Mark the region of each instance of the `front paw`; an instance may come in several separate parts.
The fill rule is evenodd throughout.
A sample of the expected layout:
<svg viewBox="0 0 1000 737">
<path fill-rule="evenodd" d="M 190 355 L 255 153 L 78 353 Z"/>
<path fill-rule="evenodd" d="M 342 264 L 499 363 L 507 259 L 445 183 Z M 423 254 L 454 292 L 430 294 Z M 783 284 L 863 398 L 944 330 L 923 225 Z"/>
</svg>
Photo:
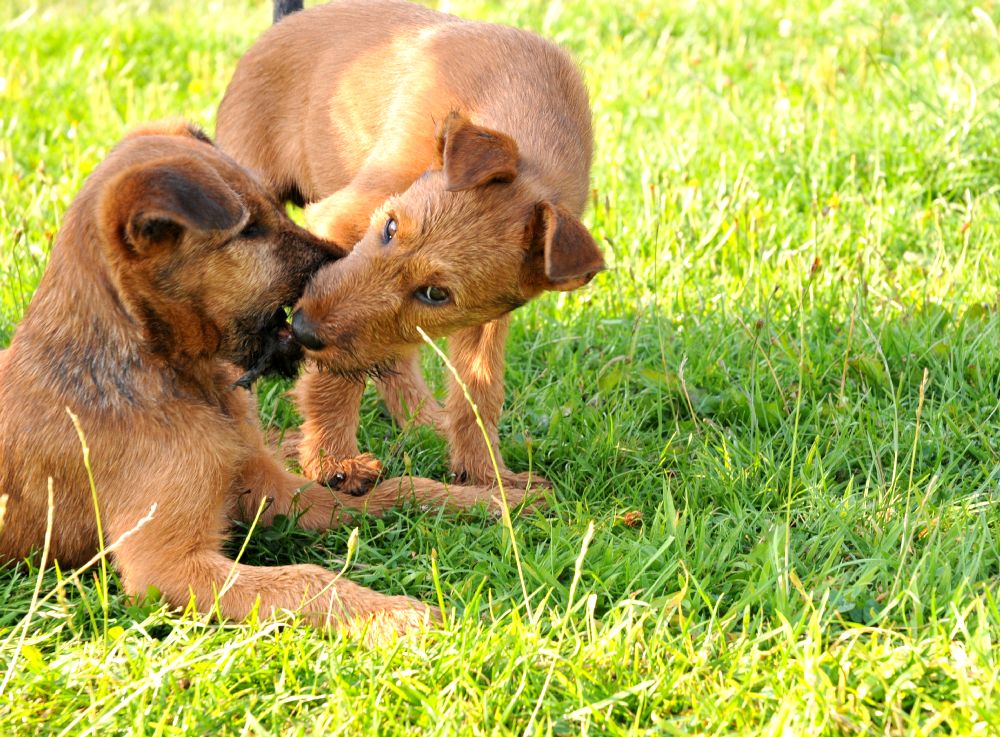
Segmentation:
<svg viewBox="0 0 1000 737">
<path fill-rule="evenodd" d="M 328 457 L 322 457 L 309 464 L 308 473 L 321 484 L 338 492 L 354 496 L 363 496 L 376 484 L 382 473 L 382 464 L 375 456 L 366 453 L 347 459 L 335 459 Z"/>
</svg>

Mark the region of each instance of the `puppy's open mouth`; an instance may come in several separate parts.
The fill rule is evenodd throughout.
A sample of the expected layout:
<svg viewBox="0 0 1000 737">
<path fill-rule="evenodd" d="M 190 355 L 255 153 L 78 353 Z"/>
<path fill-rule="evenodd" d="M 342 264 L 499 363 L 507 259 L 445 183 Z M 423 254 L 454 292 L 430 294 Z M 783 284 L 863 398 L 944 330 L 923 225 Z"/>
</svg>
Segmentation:
<svg viewBox="0 0 1000 737">
<path fill-rule="evenodd" d="M 275 326 L 275 337 L 279 345 L 290 345 L 296 343 L 291 327 L 284 309 L 279 309 L 275 314 L 273 319 Z"/>
<path fill-rule="evenodd" d="M 294 336 L 284 307 L 280 307 L 269 315 L 242 321 L 237 330 L 241 338 L 233 360 L 246 371 L 233 384 L 248 389 L 261 376 L 275 374 L 286 377 L 294 376 L 303 357 L 303 349 Z"/>
</svg>

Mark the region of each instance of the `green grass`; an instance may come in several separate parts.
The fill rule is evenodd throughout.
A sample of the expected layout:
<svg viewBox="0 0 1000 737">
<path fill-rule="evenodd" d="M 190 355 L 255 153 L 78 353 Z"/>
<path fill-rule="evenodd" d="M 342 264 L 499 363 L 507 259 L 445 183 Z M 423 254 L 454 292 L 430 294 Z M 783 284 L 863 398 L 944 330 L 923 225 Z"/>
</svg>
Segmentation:
<svg viewBox="0 0 1000 737">
<path fill-rule="evenodd" d="M 503 451 L 512 467 L 536 466 L 557 485 L 550 510 L 515 520 L 515 542 L 501 524 L 410 509 L 362 522 L 354 581 L 435 601 L 434 560 L 453 619 L 445 629 L 377 651 L 309 628 L 264 622 L 220 625 L 125 600 L 113 579 L 107 592 L 90 572 L 41 605 L 28 622 L 25 648 L 14 651 L 38 573 L 25 565 L 0 570 L 0 672 L 14 669 L 0 701 L 0 735 L 637 734 L 897 735 L 1000 734 L 1000 132 L 1000 5 L 995 0 L 906 2 L 584 0 L 453 0 L 448 11 L 535 29 L 569 47 L 585 70 L 594 105 L 597 151 L 588 224 L 606 248 L 612 268 L 583 293 L 547 296 L 518 311 L 510 345 Z M 42 273 L 54 232 L 82 180 L 129 125 L 179 113 L 211 128 L 214 111 L 238 56 L 269 23 L 269 4 L 72 1 L 54 5 L 8 0 L 0 16 L 0 340 L 8 340 Z M 361 441 L 397 470 L 444 474 L 444 445 L 428 432 L 399 432 L 368 395 Z M 252 562 L 341 564 L 350 529 L 316 535 L 283 525 L 254 534 L 245 557 Z M 260 388 L 264 416 L 284 427 L 295 421 L 276 384 Z M 524 564 L 525 600 L 512 554 L 515 543 Z M 57 587 L 51 570 L 42 578 L 42 594 Z"/>
</svg>

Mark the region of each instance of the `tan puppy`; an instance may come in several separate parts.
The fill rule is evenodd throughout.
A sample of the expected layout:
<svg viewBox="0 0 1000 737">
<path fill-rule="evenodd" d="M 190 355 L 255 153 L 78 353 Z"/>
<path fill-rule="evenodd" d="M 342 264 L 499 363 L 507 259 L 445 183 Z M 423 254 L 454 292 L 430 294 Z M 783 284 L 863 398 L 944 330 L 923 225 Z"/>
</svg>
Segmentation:
<svg viewBox="0 0 1000 737">
<path fill-rule="evenodd" d="M 422 622 L 429 608 L 409 598 L 384 596 L 313 565 L 258 567 L 236 564 L 220 551 L 231 517 L 253 518 L 263 508 L 262 521 L 301 510 L 300 524 L 317 530 L 340 522 L 348 510 L 383 511 L 403 498 L 463 508 L 490 499 L 487 490 L 462 487 L 452 495 L 442 484 L 421 479 L 386 481 L 363 500 L 335 492 L 284 471 L 265 446 L 250 393 L 233 385 L 243 369 L 245 382 L 269 370 L 292 371 L 302 353 L 291 337 L 283 307 L 295 303 L 312 273 L 343 253 L 296 226 L 255 178 L 218 150 L 199 130 L 182 123 L 138 130 L 121 143 L 91 175 L 67 213 L 44 276 L 9 349 L 0 355 L 0 493 L 8 497 L 0 538 L 0 559 L 17 560 L 43 548 L 47 522 L 49 482 L 55 494 L 50 560 L 77 566 L 109 546 L 127 592 L 142 593 L 153 584 L 173 606 L 185 606 L 193 594 L 199 611 L 211 611 L 217 596 L 222 616 L 243 619 L 259 601 L 262 614 L 280 609 L 299 610 L 315 624 L 372 622 L 372 632 L 406 629 Z M 96 511 L 77 433 L 67 409 L 76 414 L 89 446 L 96 496 Z"/>
<path fill-rule="evenodd" d="M 452 468 L 461 480 L 487 484 L 495 477 L 490 454 L 472 410 L 452 381 L 443 412 L 421 378 L 417 351 L 422 342 L 417 325 L 433 336 L 450 335 L 450 356 L 477 404 L 505 482 L 524 488 L 528 475 L 508 472 L 499 454 L 497 428 L 503 400 L 504 349 L 510 311 L 546 290 L 574 290 L 604 267 L 600 251 L 579 219 L 586 202 L 592 150 L 590 111 L 581 76 L 564 51 L 536 35 L 508 27 L 470 22 L 397 0 L 342 0 L 295 13 L 267 31 L 241 60 L 218 112 L 219 144 L 241 162 L 259 171 L 279 196 L 309 204 L 306 214 L 310 229 L 341 244 L 359 242 L 348 259 L 321 271 L 308 287 L 292 326 L 321 369 L 307 372 L 295 392 L 306 419 L 299 457 L 309 475 L 361 494 L 377 473 L 378 463 L 366 456 L 356 459 L 357 412 L 366 372 L 378 375 L 381 393 L 396 418 L 435 424 L 450 438 Z"/>
</svg>

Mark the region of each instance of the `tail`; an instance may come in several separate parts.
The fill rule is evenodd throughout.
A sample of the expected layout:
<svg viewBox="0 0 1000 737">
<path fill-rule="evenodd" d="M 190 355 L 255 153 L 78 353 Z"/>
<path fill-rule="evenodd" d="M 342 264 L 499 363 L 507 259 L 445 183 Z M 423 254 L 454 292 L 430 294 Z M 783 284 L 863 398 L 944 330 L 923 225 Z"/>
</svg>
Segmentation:
<svg viewBox="0 0 1000 737">
<path fill-rule="evenodd" d="M 274 0 L 273 5 L 273 23 L 277 23 L 286 16 L 292 13 L 303 9 L 303 0 Z"/>
</svg>

